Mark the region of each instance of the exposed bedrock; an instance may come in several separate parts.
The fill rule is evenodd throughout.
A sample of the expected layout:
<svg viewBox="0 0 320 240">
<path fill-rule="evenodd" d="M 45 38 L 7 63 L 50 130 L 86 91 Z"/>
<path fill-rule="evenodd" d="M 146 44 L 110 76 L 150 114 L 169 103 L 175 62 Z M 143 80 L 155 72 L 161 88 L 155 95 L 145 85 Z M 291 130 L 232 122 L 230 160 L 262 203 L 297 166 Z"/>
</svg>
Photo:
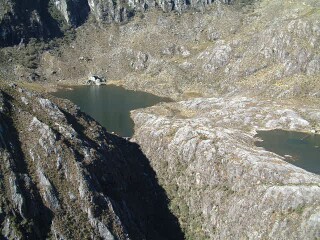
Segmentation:
<svg viewBox="0 0 320 240">
<path fill-rule="evenodd" d="M 91 118 L 85 115 L 76 107 L 68 101 L 54 99 L 39 95 L 20 88 L 1 87 L 0 96 L 0 238 L 11 239 L 125 239 L 183 239 L 183 235 L 176 219 L 168 209 L 167 197 L 164 191 L 158 184 L 155 173 L 150 166 L 149 162 L 136 145 L 118 137 L 109 134 Z"/>
<path fill-rule="evenodd" d="M 253 144 L 258 140 L 254 138 L 256 129 L 270 129 L 277 128 L 306 131 L 319 127 L 319 109 L 306 104 L 298 107 L 284 102 L 270 101 L 259 101 L 249 98 L 238 97 L 234 98 L 201 98 L 175 103 L 168 103 L 142 110 L 136 110 L 131 113 L 135 123 L 135 133 L 134 138 L 148 158 L 159 177 L 159 182 L 167 192 L 171 201 L 170 208 L 177 217 L 186 234 L 186 239 L 316 239 L 320 237 L 320 177 L 286 162 L 277 155 L 259 148 Z"/>
</svg>

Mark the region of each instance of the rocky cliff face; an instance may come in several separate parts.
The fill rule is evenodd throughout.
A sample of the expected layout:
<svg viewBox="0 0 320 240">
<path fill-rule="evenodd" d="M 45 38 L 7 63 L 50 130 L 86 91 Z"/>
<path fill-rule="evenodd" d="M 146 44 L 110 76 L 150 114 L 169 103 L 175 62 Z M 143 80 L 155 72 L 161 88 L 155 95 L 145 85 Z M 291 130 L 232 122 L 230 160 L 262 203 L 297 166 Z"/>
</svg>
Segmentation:
<svg viewBox="0 0 320 240">
<path fill-rule="evenodd" d="M 61 13 L 67 23 L 72 26 L 78 26 L 84 22 L 87 18 L 89 14 L 90 11 L 88 3 L 86 0 L 69 0 L 71 1 L 63 0 L 51 0 L 53 6 L 57 8 Z"/>
<path fill-rule="evenodd" d="M 145 157 L 136 145 L 109 134 L 93 120 L 82 113 L 70 102 L 47 98 L 25 90 L 21 88 L 1 86 L 0 97 L 0 202 L 0 238 L 11 239 L 122 239 L 182 239 L 183 236 L 175 218 L 168 210 L 166 194 L 158 184 L 154 173 Z"/>
<path fill-rule="evenodd" d="M 96 19 L 101 22 L 105 21 L 106 22 L 120 22 L 125 21 L 136 14 L 136 12 L 144 12 L 149 9 L 160 8 L 162 11 L 167 12 L 174 11 L 180 13 L 188 9 L 192 9 L 202 11 L 207 7 L 205 6 L 211 5 L 214 1 L 210 0 L 206 1 L 180 0 L 147 0 L 137 1 L 133 0 L 123 1 L 115 0 L 117 1 L 105 0 L 89 0 L 89 5 L 92 12 Z M 222 0 L 221 2 L 227 3 L 231 1 Z"/>
<path fill-rule="evenodd" d="M 20 0 L 0 0 L 0 46 L 4 46 L 18 44 L 23 38 L 26 42 L 29 38 L 38 38 L 45 39 L 49 37 L 58 37 L 62 35 L 65 28 L 63 28 L 64 22 L 69 26 L 76 27 L 84 23 L 87 19 L 90 13 L 99 23 L 124 22 L 135 15 L 138 12 L 142 12 L 156 8 L 162 9 L 164 12 L 175 11 L 180 13 L 188 9 L 194 9 L 202 11 L 214 1 L 166 0 L 162 1 L 156 0 L 149 0 L 137 1 L 127 0 L 123 1 L 119 0 L 44 0 L 46 1 L 32 0 L 27 2 Z M 229 3 L 230 1 L 223 0 L 222 2 Z"/>
<path fill-rule="evenodd" d="M 276 128 L 308 131 L 317 125 L 319 129 L 320 116 L 318 106 L 306 104 L 297 107 L 290 103 L 281 101 L 260 101 L 243 97 L 234 98 L 199 98 L 187 101 L 156 106 L 143 110 L 138 110 L 131 113 L 135 123 L 135 140 L 140 144 L 143 151 L 150 160 L 152 166 L 158 174 L 160 182 L 167 192 L 171 201 L 171 209 L 178 217 L 181 225 L 186 233 L 186 239 L 318 239 L 320 235 L 320 177 L 283 161 L 278 155 L 266 151 L 254 145 L 257 140 L 254 136 L 257 129 L 272 129 Z"/>
<path fill-rule="evenodd" d="M 88 12 L 88 7 L 90 7 L 90 11 L 97 21 L 102 22 L 122 22 L 128 20 L 128 18 L 132 17 L 138 12 L 143 12 L 149 9 L 159 8 L 165 12 L 175 11 L 180 13 L 188 9 L 192 9 L 202 11 L 207 7 L 205 6 L 211 5 L 215 0 L 202 1 L 196 0 L 144 0 L 140 1 L 132 0 L 127 0 L 123 1 L 117 0 L 73 0 L 69 1 L 65 0 L 52 0 L 57 8 L 61 11 L 65 19 L 72 24 L 76 26 L 79 25 L 78 19 L 80 19 L 87 16 Z M 216 0 L 223 3 L 229 4 L 234 1 L 226 0 Z M 76 21 L 70 21 L 70 19 L 74 19 Z"/>
<path fill-rule="evenodd" d="M 62 31 L 56 16 L 50 11 L 54 10 L 50 7 L 49 2 L 50 1 L 29 0 L 31 1 L 13 0 L 0 0 L 0 46 L 5 46 L 27 42 L 29 38 L 39 38 L 44 39 L 58 36 L 62 36 Z"/>
</svg>

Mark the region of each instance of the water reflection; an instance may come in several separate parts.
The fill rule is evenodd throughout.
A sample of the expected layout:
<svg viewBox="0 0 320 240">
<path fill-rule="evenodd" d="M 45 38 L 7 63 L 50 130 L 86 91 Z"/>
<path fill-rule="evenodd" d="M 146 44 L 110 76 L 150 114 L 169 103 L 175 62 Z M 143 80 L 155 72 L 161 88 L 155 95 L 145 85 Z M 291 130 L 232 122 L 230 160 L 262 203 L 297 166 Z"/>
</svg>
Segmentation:
<svg viewBox="0 0 320 240">
<path fill-rule="evenodd" d="M 148 107 L 164 101 L 169 101 L 169 99 L 156 96 L 148 93 L 136 91 L 130 91 L 120 87 L 109 85 L 101 86 L 82 86 L 76 87 L 72 90 L 63 89 L 53 94 L 58 97 L 69 99 L 81 108 L 81 110 L 85 112 L 95 119 L 110 132 L 114 132 L 122 136 L 132 136 L 134 124 L 130 116 L 130 111 L 134 109 Z"/>
<path fill-rule="evenodd" d="M 316 134 L 308 134 L 300 132 L 289 131 L 279 130 L 274 130 L 270 131 L 259 131 L 256 136 L 264 141 L 260 142 L 256 142 L 256 146 L 262 147 L 269 151 L 273 152 L 281 156 L 285 157 L 286 161 L 291 163 L 308 171 L 313 173 L 320 174 L 320 135 Z"/>
</svg>

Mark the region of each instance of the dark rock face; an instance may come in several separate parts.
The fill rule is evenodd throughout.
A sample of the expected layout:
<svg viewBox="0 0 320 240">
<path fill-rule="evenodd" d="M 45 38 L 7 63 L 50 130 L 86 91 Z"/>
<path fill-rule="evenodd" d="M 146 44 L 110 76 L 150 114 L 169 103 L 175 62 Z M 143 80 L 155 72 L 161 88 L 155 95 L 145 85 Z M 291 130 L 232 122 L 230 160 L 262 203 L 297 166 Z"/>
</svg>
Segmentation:
<svg viewBox="0 0 320 240">
<path fill-rule="evenodd" d="M 9 0 L 0 0 L 0 46 L 4 46 L 17 44 L 25 42 L 30 38 L 42 38 L 44 39 L 56 36 L 62 36 L 62 32 L 59 26 L 58 22 L 49 12 L 50 5 L 48 0 L 43 1 L 35 0 L 26 1 L 18 0 L 13 1 Z"/>
<path fill-rule="evenodd" d="M 58 0 L 51 0 L 52 4 L 60 11 L 67 23 L 71 25 L 72 26 L 78 26 L 82 24 L 86 20 L 88 16 L 90 11 L 89 7 L 88 2 L 87 0 L 68 0 L 70 1 L 64 0 L 62 1 Z"/>
<path fill-rule="evenodd" d="M 89 16 L 90 12 L 98 22 L 104 22 L 108 23 L 115 22 L 125 22 L 137 12 L 147 11 L 149 9 L 158 8 L 165 12 L 175 11 L 180 13 L 188 9 L 193 9 L 203 11 L 207 5 L 210 5 L 215 1 L 211 0 L 193 1 L 195 0 L 168 0 L 162 1 L 156 0 L 144 0 L 140 1 L 120 0 L 43 0 L 45 1 L 35 0 L 26 1 L 20 0 L 0 0 L 0 46 L 5 46 L 18 44 L 31 38 L 39 38 L 43 39 L 62 36 L 64 23 L 68 26 L 76 27 L 84 23 Z M 220 2 L 229 4 L 230 1 L 221 0 Z"/>
<path fill-rule="evenodd" d="M 0 223 L 1 229 L 0 238 L 19 239 L 87 239 L 184 239 L 176 219 L 168 210 L 167 199 L 163 189 L 158 185 L 155 174 L 151 168 L 148 161 L 136 145 L 118 137 L 109 134 L 93 120 L 79 111 L 71 102 L 54 99 L 49 99 L 16 87 L 3 87 L 0 93 Z"/>
</svg>

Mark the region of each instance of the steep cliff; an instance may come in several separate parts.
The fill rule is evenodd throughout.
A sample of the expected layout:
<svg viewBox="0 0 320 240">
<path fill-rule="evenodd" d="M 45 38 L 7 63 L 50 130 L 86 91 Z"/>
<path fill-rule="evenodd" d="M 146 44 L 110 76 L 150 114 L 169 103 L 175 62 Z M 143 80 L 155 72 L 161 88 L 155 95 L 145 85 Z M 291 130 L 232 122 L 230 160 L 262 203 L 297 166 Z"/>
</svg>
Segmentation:
<svg viewBox="0 0 320 240">
<path fill-rule="evenodd" d="M 18 0 L 0 0 L 0 46 L 5 46 L 17 44 L 27 42 L 29 38 L 37 38 L 44 39 L 58 36 L 62 36 L 62 31 L 58 21 L 50 13 L 51 9 L 49 5 L 49 1 L 32 0 L 28 1 Z"/>
<path fill-rule="evenodd" d="M 148 161 L 136 145 L 109 134 L 93 120 L 79 111 L 74 105 L 67 101 L 47 98 L 18 87 L 1 86 L 0 97 L 0 227 L 0 238 L 11 239 L 167 239 L 184 239 L 175 217 L 168 210 L 166 195 L 157 182 L 155 174 L 149 165 Z"/>
<path fill-rule="evenodd" d="M 134 16 L 137 12 L 143 12 L 151 9 L 158 8 L 165 12 L 175 11 L 180 13 L 188 9 L 194 9 L 202 11 L 214 1 L 196 1 L 166 0 L 162 1 L 158 0 L 145 0 L 141 1 L 121 0 L 47 0 L 43 1 L 37 0 L 26 1 L 20 0 L 0 0 L 0 46 L 5 46 L 17 44 L 24 41 L 27 42 L 29 38 L 36 38 L 45 39 L 51 37 L 61 37 L 65 30 L 65 26 L 77 27 L 85 22 L 90 14 L 100 23 L 123 22 Z M 222 2 L 229 3 L 230 1 L 221 0 Z"/>
<path fill-rule="evenodd" d="M 192 9 L 196 10 L 201 11 L 205 10 L 206 6 L 210 5 L 215 1 L 209 0 L 159 0 L 144 0 L 140 1 L 130 0 L 123 1 L 117 0 L 89 0 L 89 5 L 92 12 L 96 19 L 101 22 L 103 21 L 108 22 L 120 22 L 125 21 L 129 18 L 134 16 L 138 12 L 144 12 L 149 9 L 160 8 L 163 12 L 167 12 L 174 11 L 180 13 L 188 9 Z M 224 3 L 228 3 L 231 1 L 221 0 L 217 0 Z"/>
<path fill-rule="evenodd" d="M 89 14 L 90 11 L 89 6 L 87 0 L 50 0 L 52 5 L 58 10 L 59 10 L 67 23 L 72 26 L 78 26 L 83 23 L 87 18 Z"/>
<path fill-rule="evenodd" d="M 259 129 L 272 129 L 276 128 L 309 131 L 314 128 L 320 128 L 319 105 L 307 103 L 297 105 L 284 101 L 258 101 L 254 99 L 243 97 L 234 98 L 199 98 L 176 103 L 164 104 L 143 110 L 136 110 L 132 114 L 135 124 L 135 140 L 140 144 L 143 151 L 149 159 L 159 178 L 159 182 L 166 190 L 171 201 L 171 209 L 177 217 L 186 234 L 186 239 L 320 239 L 320 176 L 309 172 L 285 162 L 277 155 L 255 146 L 255 131 Z"/>
</svg>

